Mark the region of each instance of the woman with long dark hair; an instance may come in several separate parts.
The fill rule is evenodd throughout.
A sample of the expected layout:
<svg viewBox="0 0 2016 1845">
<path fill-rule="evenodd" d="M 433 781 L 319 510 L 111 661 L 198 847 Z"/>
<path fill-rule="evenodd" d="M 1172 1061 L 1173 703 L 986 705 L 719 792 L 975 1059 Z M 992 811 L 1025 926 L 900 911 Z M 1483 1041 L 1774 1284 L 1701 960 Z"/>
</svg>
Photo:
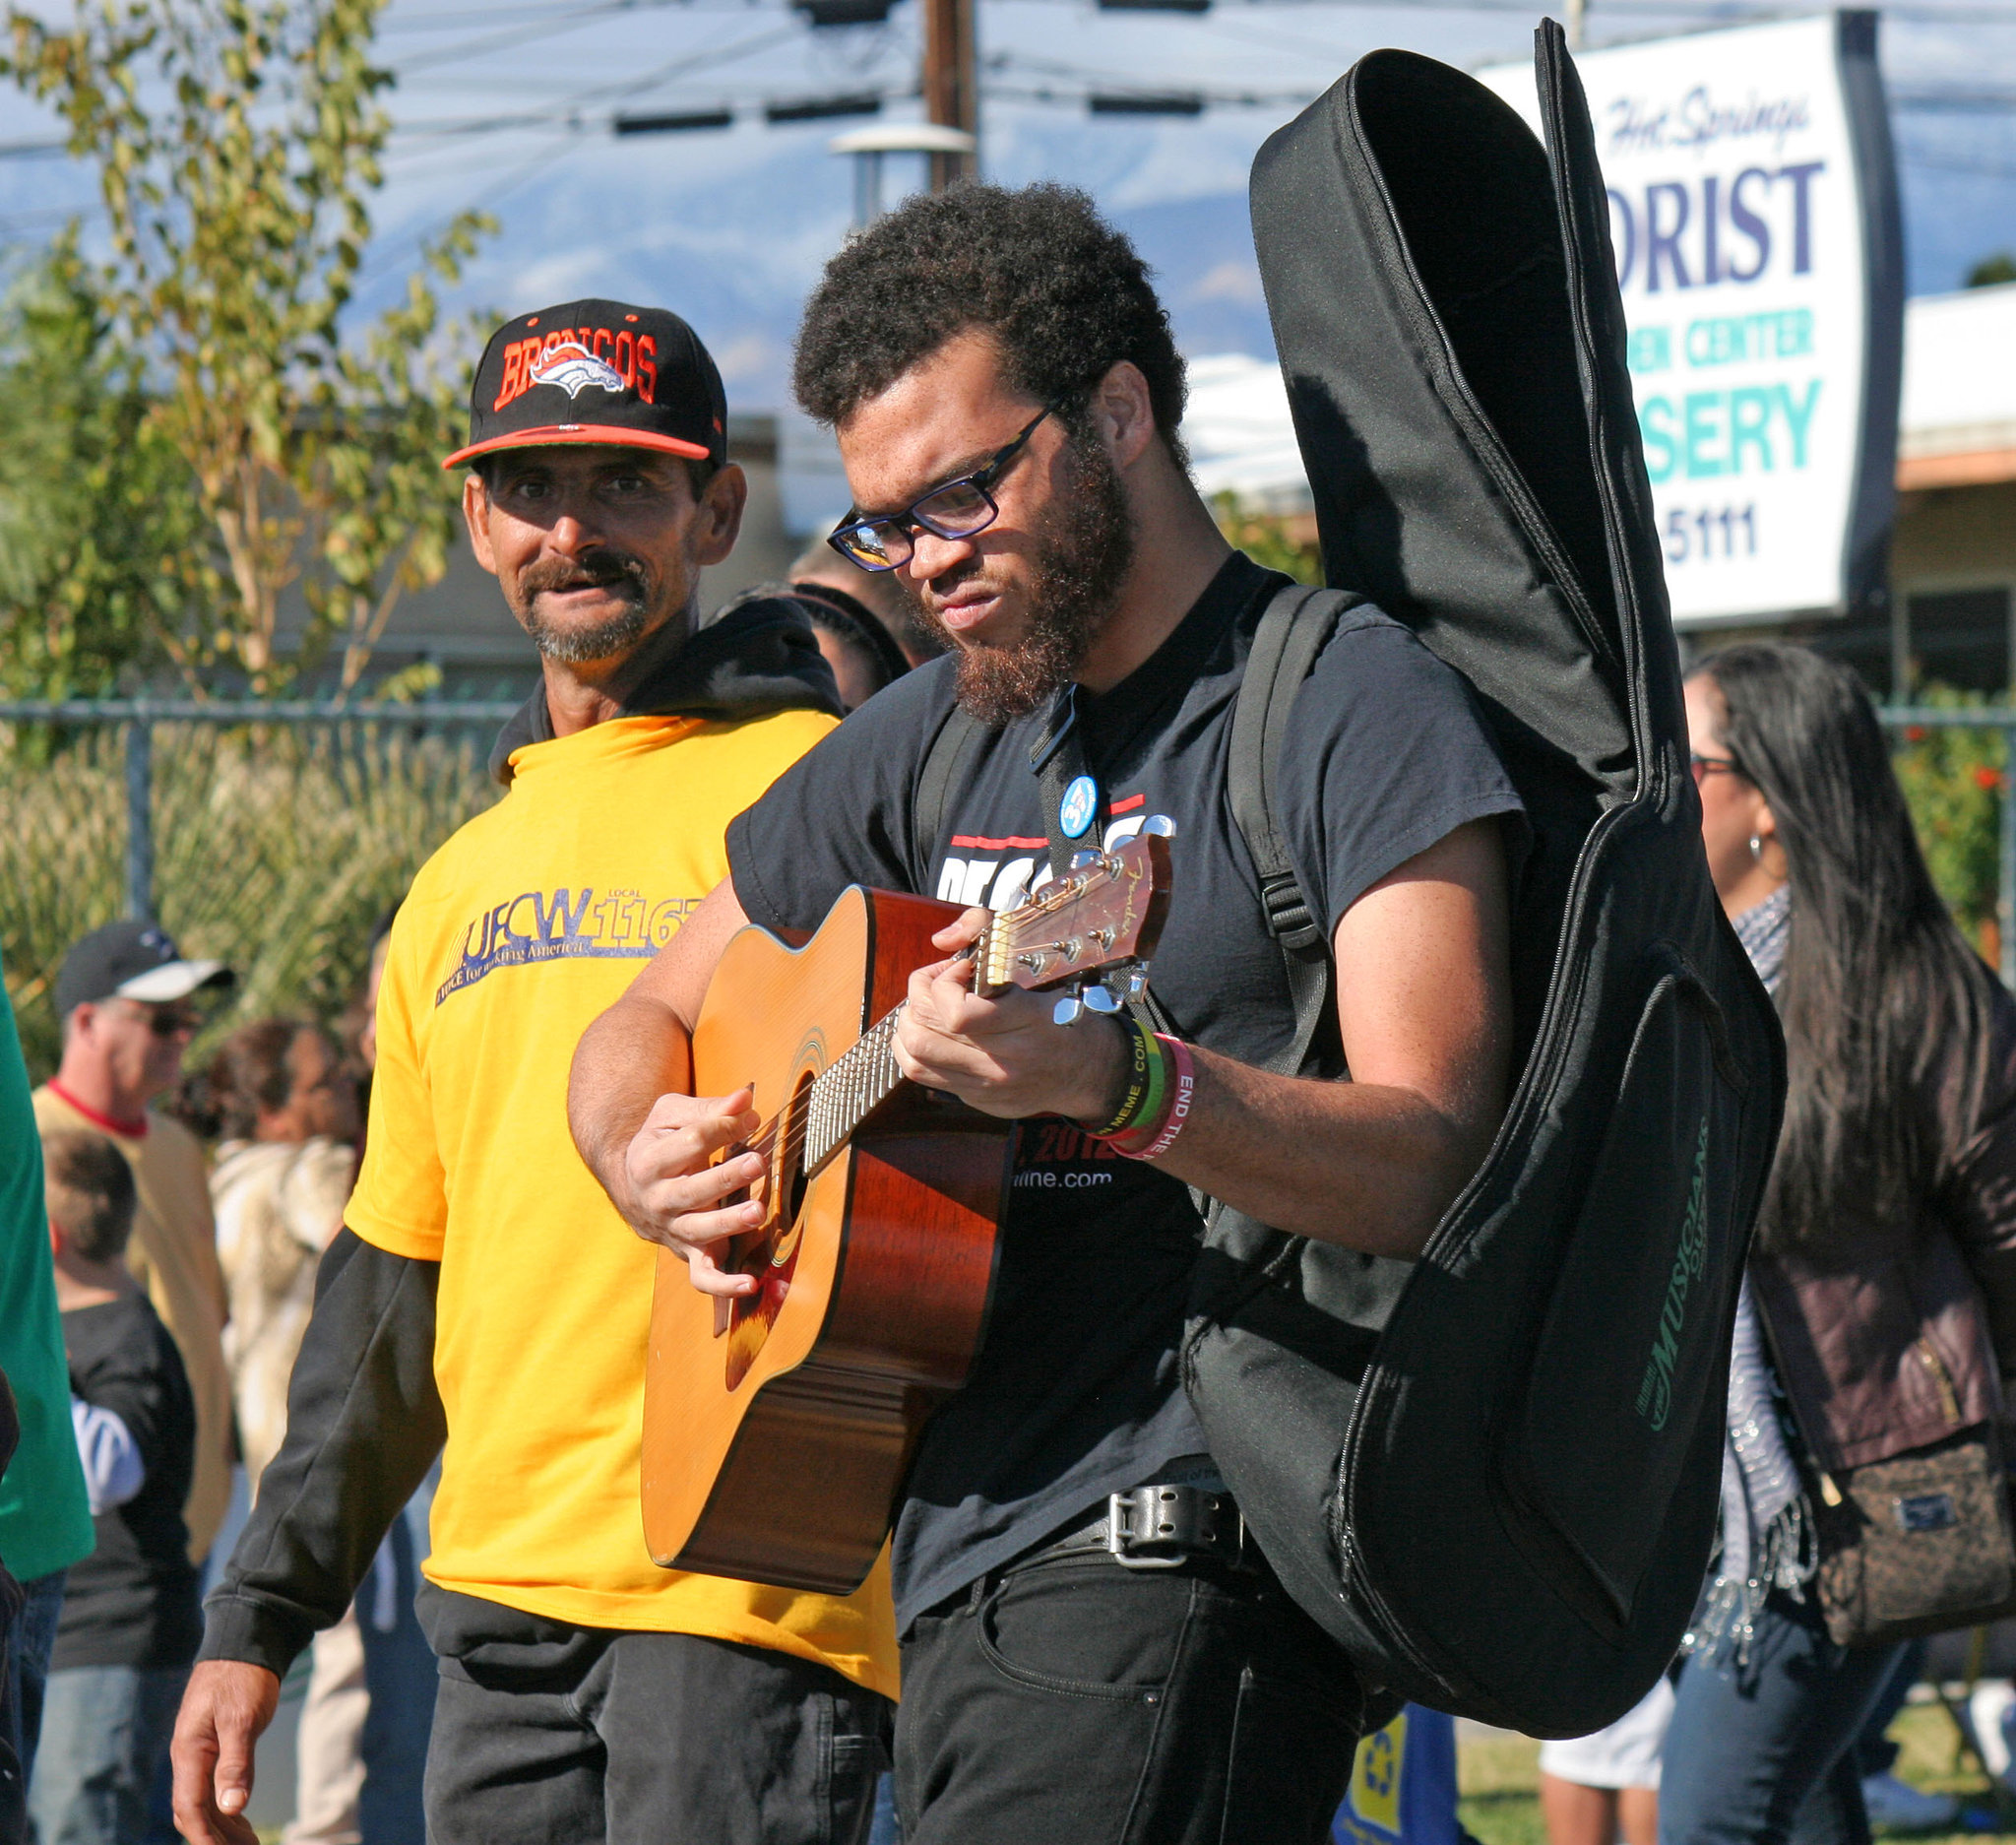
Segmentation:
<svg viewBox="0 0 2016 1845">
<path fill-rule="evenodd" d="M 1859 1845 L 1869 1837 L 1853 1743 L 1900 1658 L 1899 1644 L 1835 1645 L 1821 1610 L 1819 1522 L 1851 1471 L 1997 1424 L 2003 1374 L 2016 1372 L 2016 1006 L 1960 934 L 1928 876 L 1874 711 L 1852 672 L 1798 646 L 1743 644 L 1713 655 L 1686 685 L 1690 739 L 1709 867 L 1727 913 L 1780 1009 L 1789 1050 L 1789 1102 L 1736 1319 L 1724 1474 L 1723 1544 L 1679 1679 L 1662 1773 L 1662 1845 L 1787 1840 Z"/>
</svg>

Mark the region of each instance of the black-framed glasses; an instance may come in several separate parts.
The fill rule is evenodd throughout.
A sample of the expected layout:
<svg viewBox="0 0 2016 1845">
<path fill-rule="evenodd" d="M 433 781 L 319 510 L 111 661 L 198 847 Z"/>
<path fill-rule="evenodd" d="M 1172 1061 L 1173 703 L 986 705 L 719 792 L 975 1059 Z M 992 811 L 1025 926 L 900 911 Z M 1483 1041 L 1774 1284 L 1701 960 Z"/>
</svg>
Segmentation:
<svg viewBox="0 0 2016 1845">
<path fill-rule="evenodd" d="M 1739 762 L 1733 757 L 1707 756 L 1696 752 L 1690 752 L 1689 763 L 1697 788 L 1709 774 L 1722 773 L 1743 776 L 1744 772 Z"/>
<path fill-rule="evenodd" d="M 972 537 L 990 526 L 1000 515 L 991 490 L 1044 419 L 1059 411 L 1065 399 L 1048 404 L 978 469 L 931 489 L 902 512 L 865 520 L 850 512 L 827 539 L 829 544 L 864 572 L 889 572 L 908 562 L 914 551 L 914 532 L 919 528 L 947 541 Z"/>
</svg>

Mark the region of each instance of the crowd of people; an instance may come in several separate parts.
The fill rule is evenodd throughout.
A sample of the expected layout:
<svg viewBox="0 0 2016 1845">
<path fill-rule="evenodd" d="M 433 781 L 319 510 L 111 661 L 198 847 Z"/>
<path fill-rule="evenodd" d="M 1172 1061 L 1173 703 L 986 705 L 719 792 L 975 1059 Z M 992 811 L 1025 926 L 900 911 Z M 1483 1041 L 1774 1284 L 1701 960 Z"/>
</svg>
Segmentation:
<svg viewBox="0 0 2016 1845">
<path fill-rule="evenodd" d="M 231 1030 L 198 1071 L 184 1071 L 182 1054 L 232 977 L 219 962 L 186 960 L 159 926 L 119 922 L 93 931 L 68 954 L 57 980 L 64 1045 L 58 1071 L 9 1115 L 10 1160 L 26 1170 L 38 1137 L 44 1197 L 19 1194 L 4 1257 L 16 1280 L 50 1267 L 68 1389 L 51 1395 L 58 1373 L 16 1361 L 37 1321 L 32 1286 L 18 1294 L 9 1368 L 27 1432 L 47 1433 L 53 1402 L 73 1431 L 73 1451 L 34 1438 L 8 1471 L 8 1509 L 44 1543 L 6 1546 L 25 1571 L 26 1607 L 10 1654 L 6 1728 L 36 1835 L 51 1844 L 173 1839 L 165 1769 L 168 1739 L 201 1633 L 200 1585 L 231 1509 L 232 1482 L 251 1499 L 285 1429 L 287 1379 L 311 1304 L 317 1262 L 339 1227 L 354 1176 L 373 1041 L 365 1029 L 345 1046 L 319 1025 L 270 1018 Z M 409 1608 L 424 1542 L 394 1533 L 355 1613 L 321 1637 L 300 1729 L 297 1814 L 286 1836 L 302 1845 L 423 1838 L 418 1792 L 434 1671 Z M 87 1517 L 64 1534 L 60 1512 L 79 1472 Z"/>
<path fill-rule="evenodd" d="M 1226 742 L 1246 648 L 1283 581 L 1228 547 L 1190 480 L 1180 437 L 1183 368 L 1138 256 L 1073 192 L 971 187 L 895 212 L 836 258 L 806 313 L 795 387 L 838 433 L 856 504 L 827 544 L 700 622 L 698 577 L 733 547 L 746 487 L 725 454 L 722 380 L 693 331 L 667 310 L 589 299 L 518 316 L 476 366 L 463 501 L 473 551 L 539 651 L 541 680 L 491 757 L 505 797 L 441 847 L 374 934 L 351 1031 L 285 1016 L 238 1024 L 191 1073 L 182 1058 L 233 984 L 151 922 L 109 922 L 75 944 L 56 979 L 61 1064 L 32 1095 L 10 1025 L 0 1058 L 0 1500 L 7 1673 L 0 1683 L 0 1845 L 31 1828 L 43 1845 L 246 1844 L 255 1750 L 295 1660 L 310 1652 L 291 1845 L 644 1841 L 1313 1841 L 1328 1836 L 1358 1737 L 1393 1711 L 1279 1582 L 1238 1516 L 1176 1366 L 1202 1190 L 1279 1228 L 1376 1256 L 1414 1256 L 1492 1140 L 1512 1081 L 1507 899 L 1526 842 L 1521 802 L 1462 679 L 1369 604 L 1342 619 L 1297 701 L 1279 771 L 1290 851 L 1336 968 L 1326 1063 L 1274 1068 L 1294 1006 L 1223 801 Z M 1544 1805 L 1553 1845 L 1861 1844 L 1870 1816 L 1944 1824 L 1890 1774 L 1880 1745 L 1936 1612 L 1884 1613 L 1844 1576 L 1838 1511 L 1867 1470 L 1921 1458 L 1998 1470 L 2003 1378 L 2016 1374 L 2016 1006 L 1960 935 L 1930 883 L 1868 699 L 1851 672 L 1804 648 L 1745 644 L 1708 656 L 1686 685 L 1693 776 L 1713 886 L 1785 1024 L 1792 1075 L 1785 1129 L 1734 1322 L 1719 1547 L 1673 1671 L 1610 1729 L 1542 1753 Z M 637 1506 L 644 1359 L 660 1248 L 724 1304 L 755 1286 L 724 1252 L 765 1213 L 751 1095 L 693 1095 L 693 1021 L 724 942 L 746 921 L 800 940 L 855 882 L 973 905 L 914 978 L 894 1050 L 904 1075 L 1000 1117 L 1062 1116 L 1077 1132 L 1023 1139 L 985 1344 L 917 1450 L 883 1559 L 850 1596 L 662 1568 L 645 1551 Z M 1156 961 L 1157 1029 L 975 994 L 963 950 L 1077 841 L 1111 849 L 1155 810 L 1175 816 L 1186 879 Z M 1124 1509 L 1142 1492 L 1180 1512 L 1158 1538 Z M 935 754 L 956 709 L 978 722 L 952 761 Z"/>
</svg>

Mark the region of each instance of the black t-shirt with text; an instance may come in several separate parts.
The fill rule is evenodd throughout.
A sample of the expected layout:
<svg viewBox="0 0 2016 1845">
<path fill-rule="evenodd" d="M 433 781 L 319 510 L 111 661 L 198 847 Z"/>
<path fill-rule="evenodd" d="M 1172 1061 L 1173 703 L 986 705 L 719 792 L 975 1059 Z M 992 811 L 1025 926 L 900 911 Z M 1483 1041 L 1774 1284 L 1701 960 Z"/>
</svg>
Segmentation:
<svg viewBox="0 0 2016 1845">
<path fill-rule="evenodd" d="M 202 1635 L 198 1573 L 187 1557 L 188 1535 L 182 1512 L 195 1465 L 196 1422 L 193 1399 L 178 1350 L 149 1302 L 137 1293 L 106 1304 L 66 1311 L 61 1317 L 72 1393 L 86 1403 L 117 1414 L 135 1439 L 145 1469 L 143 1485 L 133 1499 L 95 1515 L 94 1553 L 69 1570 L 50 1669 L 107 1666 L 173 1669 L 193 1661 Z"/>
<path fill-rule="evenodd" d="M 1163 1171 L 1121 1158 L 1066 1121 L 1042 1117 L 1022 1127 L 988 1330 L 967 1384 L 929 1425 L 906 1490 L 892 1553 L 900 1625 L 994 1567 L 1085 1520 L 1107 1495 L 1156 1479 L 1158 1469 L 1207 1446 L 1179 1382 L 1177 1355 L 1200 1224 L 1186 1189 Z M 1172 817 L 1173 898 L 1150 978 L 1158 1000 L 1186 1041 L 1260 1065 L 1292 1041 L 1292 1009 L 1281 953 L 1266 929 L 1251 862 L 1225 798 L 1229 717 L 1255 625 L 1283 579 L 1234 554 L 1156 655 L 1103 696 L 1077 695 L 1084 749 L 1108 797 L 1107 847 L 1131 835 L 1150 813 Z M 916 670 L 869 701 L 728 828 L 733 886 L 748 918 L 772 929 L 815 929 L 844 888 L 855 883 L 1005 909 L 1047 873 L 1046 826 L 1029 751 L 1048 721 L 1044 710 L 978 740 L 947 794 L 940 838 L 916 836 L 915 790 L 929 748 L 953 703 L 956 664 L 948 658 Z M 1276 802 L 1304 894 L 1328 930 L 1370 885 L 1461 825 L 1520 808 L 1462 679 L 1384 613 L 1363 605 L 1345 613 L 1298 698 L 1281 756 Z"/>
</svg>

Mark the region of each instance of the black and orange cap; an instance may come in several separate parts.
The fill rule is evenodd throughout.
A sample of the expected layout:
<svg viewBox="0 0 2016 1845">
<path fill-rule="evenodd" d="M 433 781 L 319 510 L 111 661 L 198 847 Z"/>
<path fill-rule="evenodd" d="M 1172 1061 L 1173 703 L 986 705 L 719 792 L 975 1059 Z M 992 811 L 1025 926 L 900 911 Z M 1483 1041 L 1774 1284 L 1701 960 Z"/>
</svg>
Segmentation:
<svg viewBox="0 0 2016 1845">
<path fill-rule="evenodd" d="M 451 469 L 482 454 L 508 448 L 577 444 L 603 444 L 651 449 L 696 459 L 725 459 L 725 407 L 723 383 L 710 353 L 687 323 L 668 311 L 590 298 L 517 317 L 498 330 L 486 347 L 472 388 L 469 444 L 447 457 L 442 467 Z"/>
</svg>

